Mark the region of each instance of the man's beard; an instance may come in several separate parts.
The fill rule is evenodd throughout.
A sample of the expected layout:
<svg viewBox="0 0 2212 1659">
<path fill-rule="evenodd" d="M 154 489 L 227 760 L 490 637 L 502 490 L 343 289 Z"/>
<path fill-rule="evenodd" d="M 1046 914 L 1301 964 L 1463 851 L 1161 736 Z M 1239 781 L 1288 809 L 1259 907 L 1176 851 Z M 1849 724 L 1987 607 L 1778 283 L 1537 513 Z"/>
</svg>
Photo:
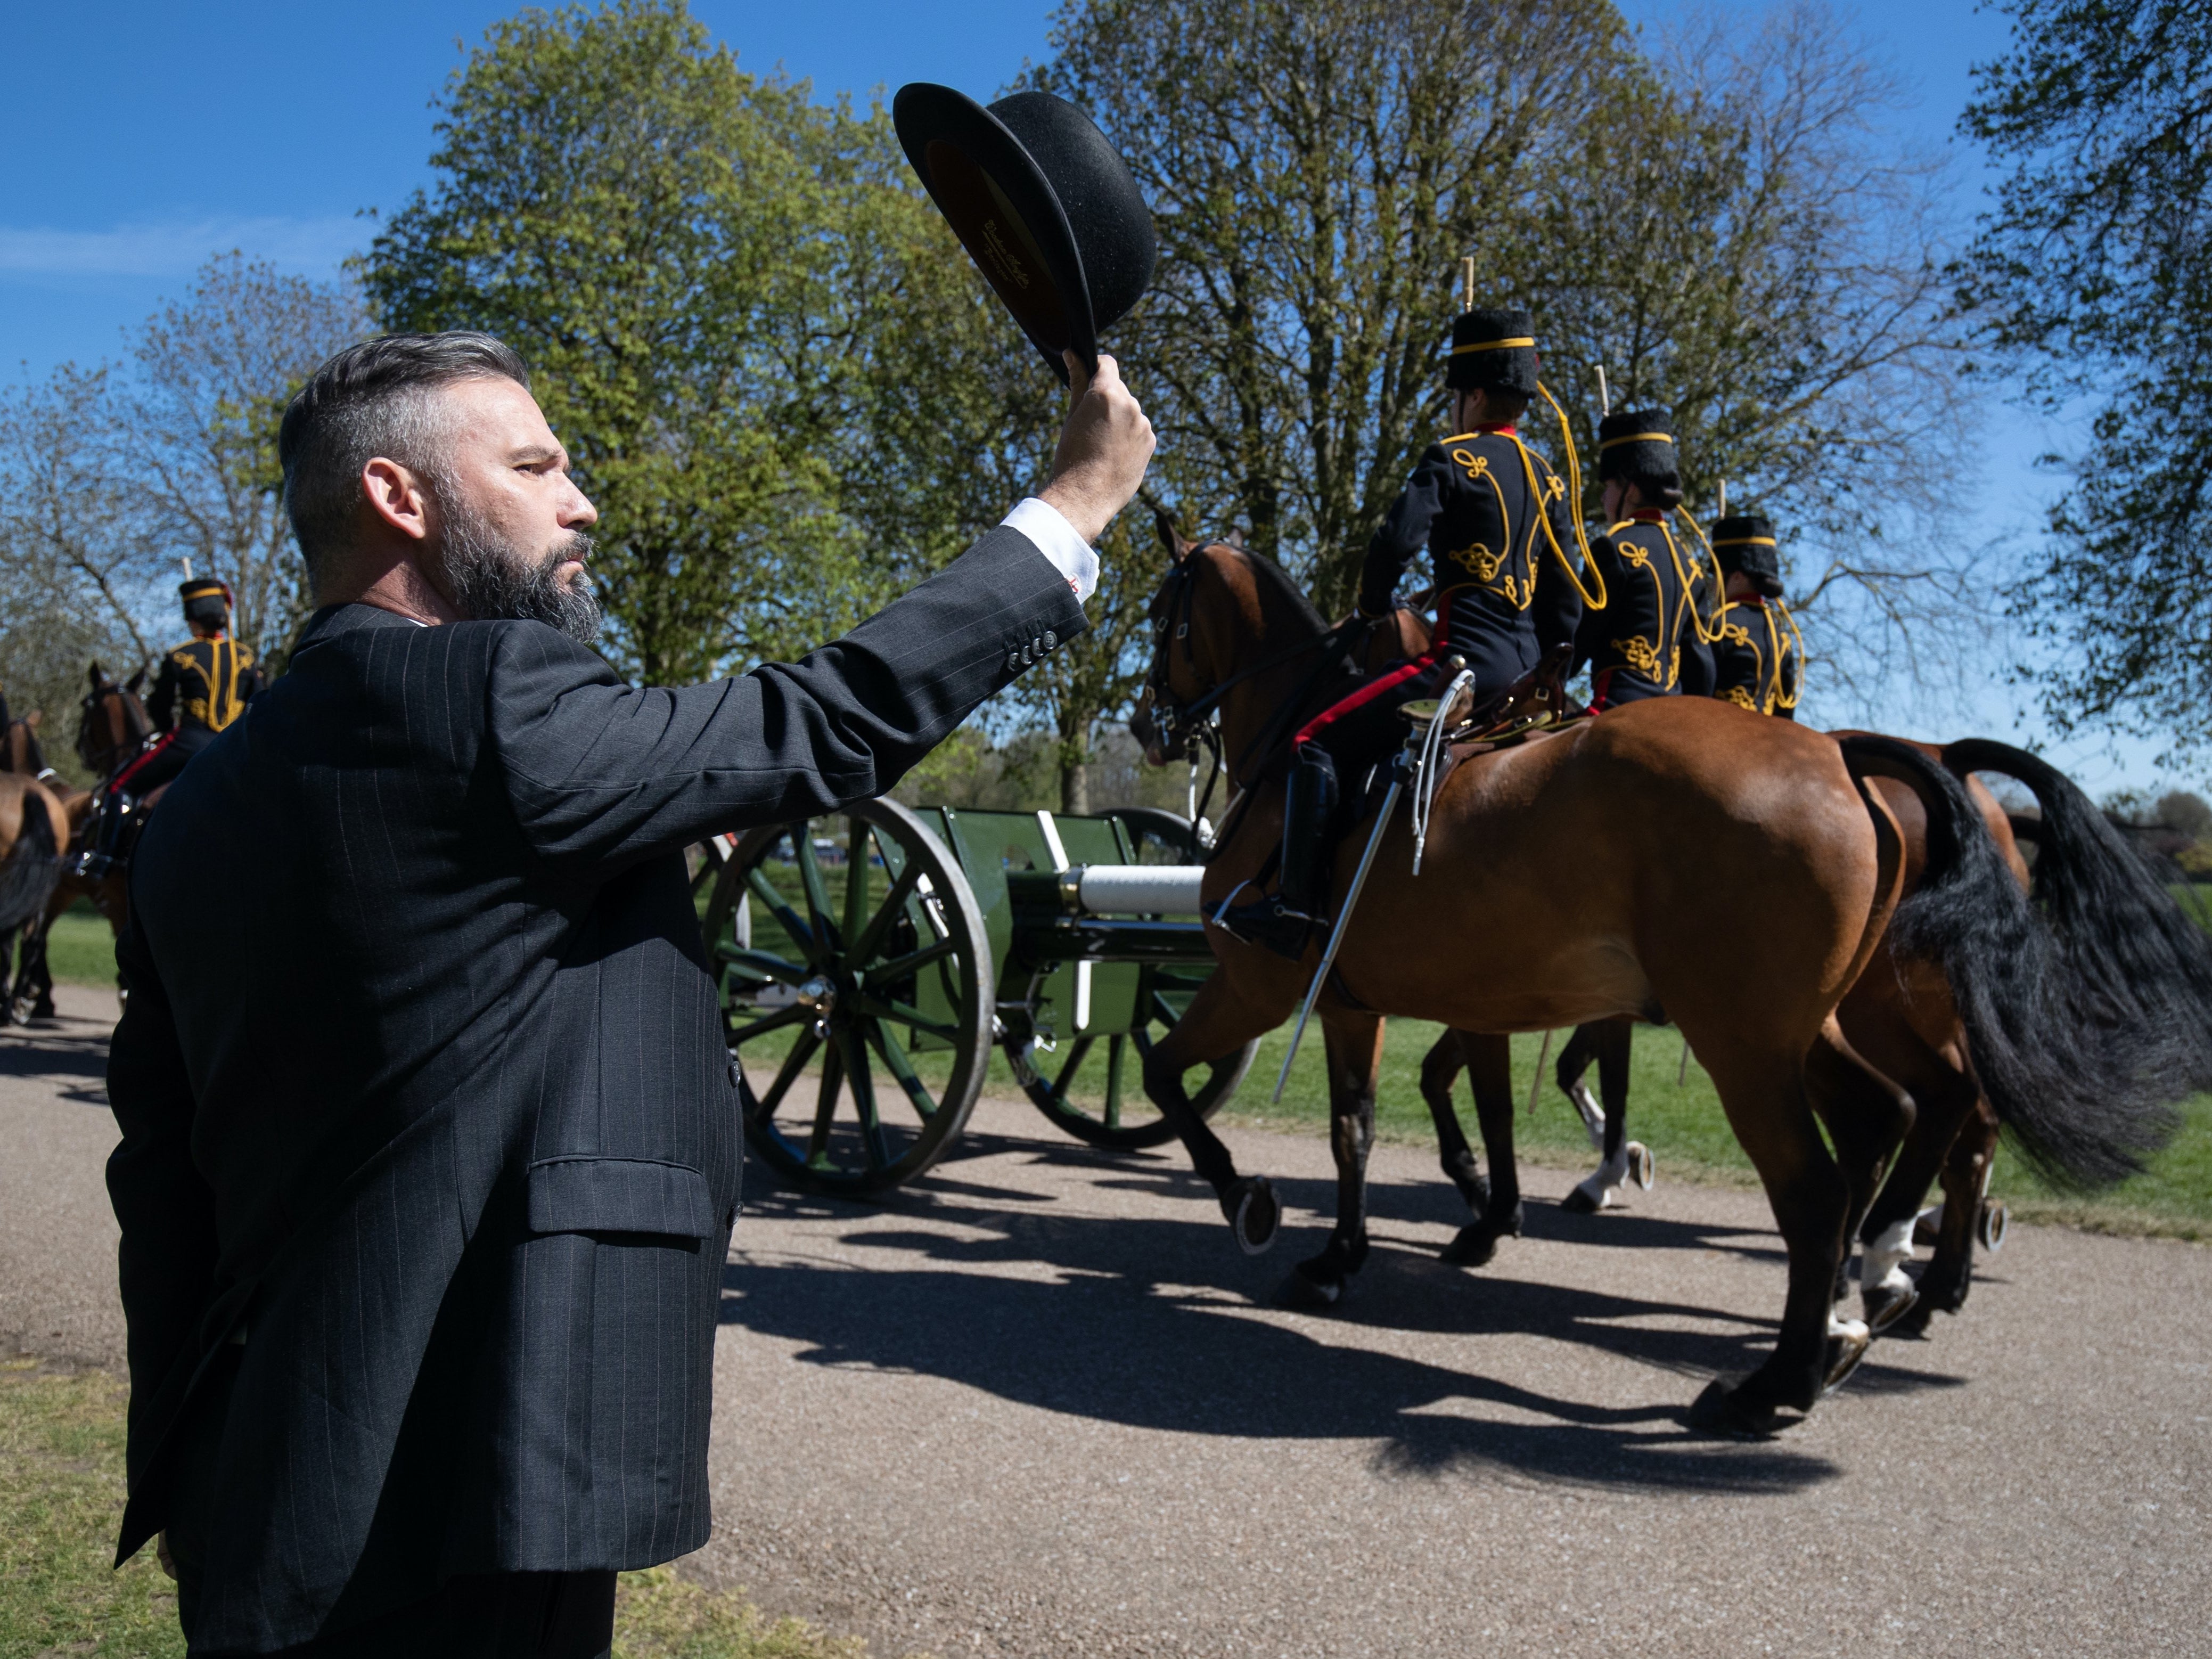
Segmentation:
<svg viewBox="0 0 2212 1659">
<path fill-rule="evenodd" d="M 447 507 L 441 562 L 457 606 L 470 620 L 529 620 L 544 623 L 584 646 L 595 645 L 602 629 L 601 609 L 583 570 L 565 583 L 558 576 L 563 561 L 586 562 L 595 547 L 591 537 L 570 532 L 543 556 L 534 559 L 502 537 L 466 506 L 453 502 Z"/>
</svg>

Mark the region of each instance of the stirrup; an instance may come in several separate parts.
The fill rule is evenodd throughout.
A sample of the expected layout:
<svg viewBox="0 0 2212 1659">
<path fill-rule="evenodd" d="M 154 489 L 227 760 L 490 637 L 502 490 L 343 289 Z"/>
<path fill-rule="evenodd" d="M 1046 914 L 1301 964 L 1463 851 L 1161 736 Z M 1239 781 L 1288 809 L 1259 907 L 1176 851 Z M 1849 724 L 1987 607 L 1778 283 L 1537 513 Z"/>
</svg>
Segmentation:
<svg viewBox="0 0 2212 1659">
<path fill-rule="evenodd" d="M 102 880 L 115 869 L 118 862 L 114 857 L 95 851 L 88 850 L 78 854 L 67 867 L 67 872 L 76 878 L 86 880 Z"/>
<path fill-rule="evenodd" d="M 1322 920 L 1285 906 L 1279 897 L 1261 895 L 1232 908 L 1235 899 L 1249 883 L 1231 892 L 1207 919 L 1240 942 L 1261 945 L 1293 962 L 1301 961 L 1314 929 L 1322 924 Z"/>
</svg>

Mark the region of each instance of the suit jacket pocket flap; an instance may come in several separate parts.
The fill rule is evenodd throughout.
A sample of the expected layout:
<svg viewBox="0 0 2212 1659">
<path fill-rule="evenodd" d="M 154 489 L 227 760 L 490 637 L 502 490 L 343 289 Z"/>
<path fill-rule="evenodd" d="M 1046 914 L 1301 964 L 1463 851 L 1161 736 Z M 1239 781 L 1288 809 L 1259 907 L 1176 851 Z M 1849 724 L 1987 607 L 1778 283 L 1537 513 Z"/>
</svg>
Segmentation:
<svg viewBox="0 0 2212 1659">
<path fill-rule="evenodd" d="M 532 1232 L 646 1232 L 707 1238 L 717 1231 L 708 1185 L 702 1171 L 682 1165 L 650 1160 L 603 1158 L 568 1158 L 537 1163 L 527 1172 L 528 1223 Z"/>
</svg>

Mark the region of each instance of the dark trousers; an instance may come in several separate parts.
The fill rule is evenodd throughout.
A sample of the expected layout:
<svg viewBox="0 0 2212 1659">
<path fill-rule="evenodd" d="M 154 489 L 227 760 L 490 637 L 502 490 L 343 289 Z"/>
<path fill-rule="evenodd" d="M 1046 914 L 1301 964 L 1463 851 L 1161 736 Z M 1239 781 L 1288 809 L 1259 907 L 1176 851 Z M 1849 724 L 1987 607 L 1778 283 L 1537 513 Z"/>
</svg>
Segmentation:
<svg viewBox="0 0 2212 1659">
<path fill-rule="evenodd" d="M 457 1577 L 428 1599 L 352 1632 L 284 1649 L 270 1659 L 603 1659 L 611 1650 L 616 1585 L 613 1571 L 517 1572 Z"/>
<path fill-rule="evenodd" d="M 279 1650 L 269 1659 L 602 1659 L 611 1650 L 617 1574 L 610 1570 L 562 1572 L 520 1571 L 456 1577 L 426 1598 L 348 1631 Z M 195 1620 L 222 1434 L 239 1349 L 218 1352 L 190 1423 L 180 1426 L 167 1539 L 177 1570 L 180 1621 L 188 1633 Z M 215 1659 L 214 1650 L 193 1645 L 191 1659 Z"/>
</svg>

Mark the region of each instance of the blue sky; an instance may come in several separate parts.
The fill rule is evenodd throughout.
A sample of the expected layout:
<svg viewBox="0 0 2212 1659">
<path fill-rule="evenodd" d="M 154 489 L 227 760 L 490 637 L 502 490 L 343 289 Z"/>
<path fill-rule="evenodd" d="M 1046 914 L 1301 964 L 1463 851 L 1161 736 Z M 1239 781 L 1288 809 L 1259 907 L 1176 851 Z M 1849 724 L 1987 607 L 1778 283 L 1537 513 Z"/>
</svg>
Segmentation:
<svg viewBox="0 0 2212 1659">
<path fill-rule="evenodd" d="M 513 4 L 332 0 L 313 6 L 239 0 L 181 7 L 129 2 L 97 7 L 16 8 L 10 20 L 10 90 L 0 112 L 0 375 L 9 379 L 116 353 L 124 330 L 144 318 L 213 252 L 235 246 L 306 274 L 326 275 L 367 236 L 362 210 L 393 207 L 426 178 L 433 98 L 459 52 Z M 937 79 L 986 96 L 1046 48 L 1049 6 L 1020 0 L 777 5 L 695 0 L 696 12 L 756 70 L 780 64 L 826 92 Z M 1860 0 L 1838 8 L 1899 74 L 1915 101 L 1900 124 L 1926 143 L 1952 145 L 1952 125 L 1970 92 L 1969 66 L 2002 50 L 2007 20 L 1969 0 Z M 1966 533 L 2027 540 L 2051 486 L 2027 459 L 2068 434 L 2008 410 L 1991 418 Z M 2092 790 L 2161 782 L 2150 764 L 2155 744 L 2075 741 L 2051 750 Z M 2040 738 L 2044 729 L 2000 684 L 2003 663 L 1993 654 L 1982 695 L 1936 722 L 1931 735 L 1982 731 Z M 1662 30 L 1687 8 L 1679 0 L 1623 0 L 1630 21 Z M 1757 17 L 1766 6 L 1741 0 L 1702 8 L 1722 19 Z M 1983 175 L 1969 149 L 1959 160 L 1969 187 Z"/>
</svg>

